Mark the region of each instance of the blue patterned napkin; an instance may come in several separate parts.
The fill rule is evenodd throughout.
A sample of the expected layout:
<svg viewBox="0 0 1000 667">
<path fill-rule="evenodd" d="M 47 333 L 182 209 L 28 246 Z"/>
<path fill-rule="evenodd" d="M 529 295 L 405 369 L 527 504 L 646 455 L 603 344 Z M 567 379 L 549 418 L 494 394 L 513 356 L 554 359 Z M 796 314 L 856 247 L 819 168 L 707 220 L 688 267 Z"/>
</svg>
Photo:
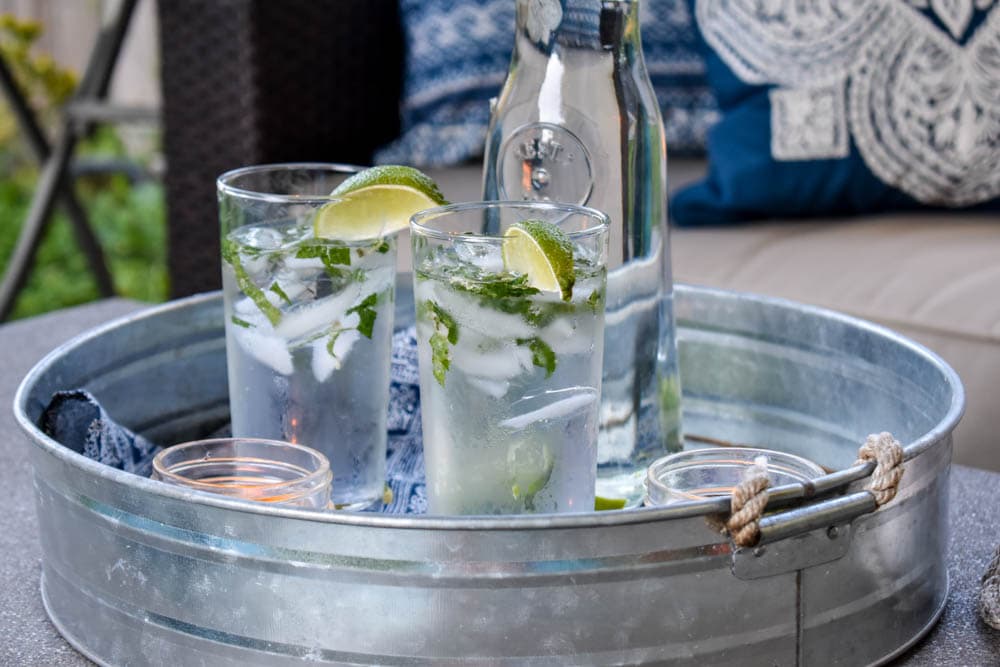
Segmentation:
<svg viewBox="0 0 1000 667">
<path fill-rule="evenodd" d="M 44 433 L 73 451 L 110 466 L 143 476 L 150 476 L 153 458 L 160 447 L 116 423 L 108 414 L 93 395 L 82 389 L 56 392 L 40 419 L 40 426 Z"/>
<path fill-rule="evenodd" d="M 392 491 L 392 501 L 372 510 L 388 513 L 425 513 L 426 505 L 415 328 L 411 326 L 394 334 L 391 368 L 390 398 L 388 415 L 387 482 Z M 149 476 L 153 457 L 161 447 L 114 421 L 93 395 L 82 389 L 56 392 L 39 420 L 39 427 L 50 437 L 76 452 L 107 465 L 143 476 Z"/>
<path fill-rule="evenodd" d="M 390 376 L 390 393 L 387 426 L 388 432 L 387 455 L 387 483 L 392 491 L 392 503 L 383 505 L 380 511 L 388 513 L 426 513 L 426 499 L 419 384 L 417 346 L 415 328 L 411 326 L 394 334 Z"/>
</svg>

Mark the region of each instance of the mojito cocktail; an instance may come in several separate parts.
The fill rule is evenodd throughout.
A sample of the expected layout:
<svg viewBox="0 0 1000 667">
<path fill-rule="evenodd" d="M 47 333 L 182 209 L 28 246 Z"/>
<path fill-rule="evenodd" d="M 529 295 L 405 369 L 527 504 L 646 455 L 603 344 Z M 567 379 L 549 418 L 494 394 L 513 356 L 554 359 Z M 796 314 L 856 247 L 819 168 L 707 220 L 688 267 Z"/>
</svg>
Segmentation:
<svg viewBox="0 0 1000 667">
<path fill-rule="evenodd" d="M 607 222 L 604 215 L 593 210 L 559 204 L 489 202 L 449 206 L 417 214 L 411 222 L 424 446 L 429 512 L 437 514 L 511 514 L 593 511 L 606 273 Z"/>
<path fill-rule="evenodd" d="M 351 173 L 332 165 L 271 165 L 231 171 L 219 178 L 219 194 L 228 371 L 233 436 L 277 439 L 303 444 L 322 452 L 329 460 L 333 475 L 331 501 L 337 508 L 365 508 L 382 499 L 385 479 L 386 429 L 396 258 L 393 213 L 379 209 L 379 195 L 330 194 Z"/>
</svg>

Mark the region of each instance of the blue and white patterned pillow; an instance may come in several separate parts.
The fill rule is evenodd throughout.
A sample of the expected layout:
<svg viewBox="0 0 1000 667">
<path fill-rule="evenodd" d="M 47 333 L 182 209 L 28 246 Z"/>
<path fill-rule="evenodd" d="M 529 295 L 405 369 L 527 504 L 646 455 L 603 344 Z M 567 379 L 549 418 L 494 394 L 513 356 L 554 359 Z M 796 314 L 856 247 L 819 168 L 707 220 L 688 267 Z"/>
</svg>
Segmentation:
<svg viewBox="0 0 1000 667">
<path fill-rule="evenodd" d="M 776 217 L 846 214 L 927 208 L 963 208 L 996 210 L 1000 205 L 1000 3 L 996 0 L 816 0 L 806 3 L 747 0 L 691 0 L 698 26 L 706 43 L 709 78 L 724 116 L 709 132 L 710 171 L 706 179 L 674 195 L 671 210 L 677 224 L 725 222 Z"/>
<path fill-rule="evenodd" d="M 398 139 L 376 153 L 376 163 L 406 163 L 424 167 L 453 165 L 481 155 L 489 118 L 488 100 L 498 94 L 507 73 L 513 46 L 516 0 L 399 0 L 407 50 L 402 112 L 403 132 Z M 686 0 L 642 0 L 640 11 L 645 60 L 664 115 L 668 146 L 672 154 L 702 153 L 707 129 L 718 117 L 716 104 L 705 78 L 705 67 Z"/>
<path fill-rule="evenodd" d="M 720 117 L 717 103 L 706 76 L 706 64 L 703 56 L 701 42 L 686 0 L 640 0 L 640 19 L 644 58 L 662 112 L 669 155 L 701 155 L 705 152 L 707 131 Z"/>
</svg>

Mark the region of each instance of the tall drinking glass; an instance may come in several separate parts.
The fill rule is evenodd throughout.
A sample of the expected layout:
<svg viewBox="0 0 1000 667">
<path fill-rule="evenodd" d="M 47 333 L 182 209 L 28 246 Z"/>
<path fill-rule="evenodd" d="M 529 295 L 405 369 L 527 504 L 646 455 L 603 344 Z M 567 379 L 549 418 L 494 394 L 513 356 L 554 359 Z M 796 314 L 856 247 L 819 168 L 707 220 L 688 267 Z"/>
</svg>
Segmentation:
<svg viewBox="0 0 1000 667">
<path fill-rule="evenodd" d="M 323 239 L 313 232 L 318 210 L 334 201 L 330 191 L 358 169 L 328 164 L 284 164 L 249 167 L 228 172 L 218 179 L 228 373 L 233 436 L 284 440 L 305 445 L 322 452 L 329 460 L 333 475 L 331 501 L 336 507 L 362 510 L 383 496 L 385 474 L 386 428 L 397 242 L 393 236 L 350 240 Z"/>
<path fill-rule="evenodd" d="M 513 514 L 593 511 L 595 496 L 596 450 L 601 382 L 608 223 L 605 214 L 582 207 L 541 202 L 475 202 L 426 210 L 411 218 L 423 430 L 429 512 L 436 514 Z"/>
</svg>

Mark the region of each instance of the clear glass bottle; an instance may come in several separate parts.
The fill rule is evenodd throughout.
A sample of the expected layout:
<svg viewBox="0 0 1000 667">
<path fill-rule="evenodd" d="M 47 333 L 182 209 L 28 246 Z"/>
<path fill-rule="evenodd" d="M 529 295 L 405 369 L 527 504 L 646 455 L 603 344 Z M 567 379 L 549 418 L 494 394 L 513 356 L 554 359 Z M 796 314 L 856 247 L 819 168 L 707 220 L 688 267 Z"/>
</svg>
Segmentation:
<svg viewBox="0 0 1000 667">
<path fill-rule="evenodd" d="M 680 396 L 668 232 L 666 150 L 662 119 L 642 55 L 639 26 L 639 0 L 518 0 L 515 45 L 508 77 L 493 107 L 485 149 L 484 198 L 502 200 L 549 200 L 590 206 L 610 215 L 611 227 L 600 435 L 598 449 L 598 496 L 626 499 L 629 506 L 641 503 L 645 469 L 654 459 L 681 448 Z"/>
</svg>

